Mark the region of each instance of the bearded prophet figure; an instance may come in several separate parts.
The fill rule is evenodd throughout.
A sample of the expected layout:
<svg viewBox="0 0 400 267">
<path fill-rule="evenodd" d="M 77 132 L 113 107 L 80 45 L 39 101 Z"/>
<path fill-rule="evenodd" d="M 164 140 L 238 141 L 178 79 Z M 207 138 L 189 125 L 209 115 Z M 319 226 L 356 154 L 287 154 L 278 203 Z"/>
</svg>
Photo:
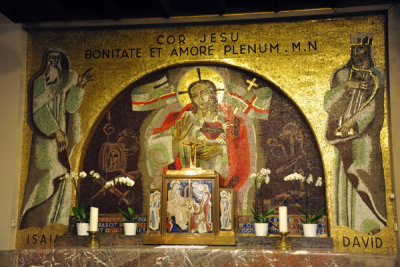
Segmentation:
<svg viewBox="0 0 400 267">
<path fill-rule="evenodd" d="M 93 80 L 94 75 L 89 68 L 80 76 L 70 68 L 70 62 L 66 55 L 59 49 L 50 49 L 45 52 L 41 68 L 37 74 L 32 77 L 32 120 L 31 125 L 33 132 L 28 173 L 26 182 L 21 210 L 21 229 L 33 226 L 38 227 L 44 227 L 53 223 L 59 223 L 68 225 L 69 220 L 71 197 L 71 183 L 58 179 L 70 170 L 69 157 L 75 144 L 80 141 L 80 122 L 79 109 L 84 93 L 83 89 L 87 82 Z"/>
<path fill-rule="evenodd" d="M 375 65 L 372 55 L 372 36 L 358 34 L 357 37 L 351 35 L 351 57 L 347 64 L 333 73 L 330 90 L 326 93 L 324 103 L 325 111 L 329 114 L 326 134 L 327 142 L 335 147 L 334 179 L 335 193 L 335 221 L 337 225 L 347 226 L 361 232 L 374 234 L 387 225 L 387 219 L 385 182 L 382 161 L 380 138 L 384 117 L 384 78 L 381 72 Z"/>
</svg>

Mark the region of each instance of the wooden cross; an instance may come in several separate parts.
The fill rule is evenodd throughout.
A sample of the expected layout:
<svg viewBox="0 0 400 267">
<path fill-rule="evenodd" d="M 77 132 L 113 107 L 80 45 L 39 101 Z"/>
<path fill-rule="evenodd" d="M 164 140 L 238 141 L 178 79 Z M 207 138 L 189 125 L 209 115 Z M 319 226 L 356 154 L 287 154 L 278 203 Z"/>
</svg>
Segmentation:
<svg viewBox="0 0 400 267">
<path fill-rule="evenodd" d="M 255 83 L 256 79 L 257 78 L 253 78 L 250 82 L 250 80 L 246 80 L 246 81 L 249 85 L 247 89 L 248 91 L 252 89 L 253 85 L 254 87 L 258 87 L 258 84 Z"/>
<path fill-rule="evenodd" d="M 197 138 L 191 138 L 188 140 L 184 140 L 180 143 L 185 146 L 190 146 L 190 167 L 191 169 L 195 169 L 196 167 L 196 150 L 197 146 L 204 146 L 205 144 L 205 139 L 204 141 L 196 139 Z"/>
</svg>

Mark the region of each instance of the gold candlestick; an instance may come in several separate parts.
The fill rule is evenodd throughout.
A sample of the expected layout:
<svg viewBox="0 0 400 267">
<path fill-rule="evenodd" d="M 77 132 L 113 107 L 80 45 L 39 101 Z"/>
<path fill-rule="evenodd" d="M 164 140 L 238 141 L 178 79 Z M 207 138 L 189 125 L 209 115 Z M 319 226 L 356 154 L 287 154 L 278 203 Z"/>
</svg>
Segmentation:
<svg viewBox="0 0 400 267">
<path fill-rule="evenodd" d="M 292 244 L 286 238 L 286 236 L 290 233 L 286 232 L 279 232 L 279 233 L 282 237 L 282 238 L 276 245 L 276 249 L 282 250 L 284 251 L 293 249 L 292 248 Z"/>
<path fill-rule="evenodd" d="M 85 244 L 85 246 L 92 248 L 98 248 L 99 246 L 99 244 L 97 240 L 96 239 L 96 235 L 97 231 L 88 231 L 89 235 L 90 233 L 90 238 Z"/>
</svg>

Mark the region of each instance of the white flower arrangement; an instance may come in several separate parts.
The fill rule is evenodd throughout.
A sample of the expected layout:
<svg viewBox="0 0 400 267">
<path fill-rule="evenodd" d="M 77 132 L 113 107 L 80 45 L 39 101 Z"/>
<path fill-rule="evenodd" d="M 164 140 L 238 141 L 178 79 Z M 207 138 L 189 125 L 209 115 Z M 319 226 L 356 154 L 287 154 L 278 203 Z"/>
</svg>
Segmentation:
<svg viewBox="0 0 400 267">
<path fill-rule="evenodd" d="M 60 181 L 64 180 L 68 181 L 72 181 L 72 183 L 74 187 L 76 195 L 77 198 L 79 194 L 78 191 L 78 180 L 86 178 L 88 175 L 85 171 L 80 171 L 79 173 L 77 172 L 72 172 L 64 174 L 60 179 Z M 79 205 L 78 203 L 78 208 L 72 206 L 72 210 L 74 214 L 77 218 L 79 222 L 88 222 L 90 217 L 86 214 L 86 210 L 84 201 L 82 201 Z M 99 179 L 101 175 L 93 170 L 89 172 L 89 175 L 89 176 L 95 179 Z"/>
<path fill-rule="evenodd" d="M 96 172 L 93 170 L 92 171 L 91 170 L 89 174 L 90 174 L 93 178 L 98 179 L 100 178 L 100 174 Z"/>
<path fill-rule="evenodd" d="M 316 182 L 315 185 L 317 187 L 321 187 L 322 185 L 322 178 L 320 177 L 318 177 Z"/>
<path fill-rule="evenodd" d="M 306 179 L 306 183 L 309 184 L 311 184 L 313 181 L 313 176 L 310 174 L 308 178 Z"/>
<path fill-rule="evenodd" d="M 260 188 L 263 183 L 268 184 L 270 181 L 269 173 L 270 175 L 271 173 L 270 169 L 268 169 L 262 168 L 258 173 L 254 173 L 250 175 L 250 179 L 255 181 L 258 190 Z"/>
<path fill-rule="evenodd" d="M 104 187 L 107 190 L 119 184 L 121 185 L 125 185 L 129 187 L 133 187 L 135 185 L 135 181 L 133 180 L 129 177 L 124 176 L 120 176 L 113 179 L 114 180 L 107 181 Z M 135 215 L 135 213 L 132 207 L 128 206 L 126 211 L 125 211 L 120 207 L 118 207 L 118 209 L 121 214 L 126 220 L 128 222 L 136 222 L 138 218 Z"/>
<path fill-rule="evenodd" d="M 298 205 L 295 207 L 305 216 L 305 220 L 301 219 L 302 223 L 313 223 L 318 221 L 322 216 L 325 207 L 322 207 L 314 216 L 310 216 L 309 213 L 309 203 L 312 202 L 312 195 L 310 191 L 313 188 L 310 186 L 314 185 L 315 187 L 321 187 L 322 185 L 322 178 L 318 177 L 314 184 L 314 179 L 312 174 L 310 174 L 307 178 L 307 180 L 303 175 L 296 172 L 293 173 L 288 175 L 284 177 L 284 181 L 299 181 L 304 184 L 306 197 L 306 202 L 305 209 Z"/>
<path fill-rule="evenodd" d="M 64 174 L 65 175 L 61 177 L 60 180 L 64 180 L 64 179 L 73 181 L 75 186 L 76 186 L 76 183 L 75 183 L 78 179 L 82 179 L 87 177 L 89 175 L 84 171 L 80 171 L 82 172 L 72 172 Z M 101 175 L 93 170 L 89 172 L 89 174 L 92 178 L 99 179 Z"/>
<path fill-rule="evenodd" d="M 268 209 L 264 212 L 264 210 L 260 215 L 257 211 L 257 196 L 258 190 L 261 186 L 263 183 L 268 184 L 269 184 L 270 180 L 269 174 L 270 176 L 271 172 L 270 169 L 268 169 L 262 168 L 258 173 L 254 173 L 250 175 L 251 182 L 252 181 L 254 181 L 255 185 L 255 205 L 251 211 L 253 215 L 254 222 L 261 223 L 265 222 L 266 218 L 276 210 L 272 208 Z"/>
<path fill-rule="evenodd" d="M 133 187 L 135 183 L 135 181 L 128 177 L 121 176 L 121 177 L 114 178 L 114 179 L 107 182 L 106 183 L 104 188 L 107 189 L 113 187 L 118 184 L 124 184 L 129 187 Z"/>
<path fill-rule="evenodd" d="M 298 180 L 302 182 L 306 179 L 305 178 L 303 175 L 296 172 L 295 172 L 291 174 L 290 174 L 285 177 L 284 176 L 284 181 L 294 181 Z"/>
</svg>

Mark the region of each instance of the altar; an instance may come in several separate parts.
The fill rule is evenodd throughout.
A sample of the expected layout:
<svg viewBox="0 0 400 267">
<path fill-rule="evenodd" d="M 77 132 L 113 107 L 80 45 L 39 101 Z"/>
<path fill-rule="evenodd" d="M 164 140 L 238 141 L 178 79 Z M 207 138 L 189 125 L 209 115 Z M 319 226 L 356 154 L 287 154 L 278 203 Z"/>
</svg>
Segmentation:
<svg viewBox="0 0 400 267">
<path fill-rule="evenodd" d="M 399 257 L 395 255 L 380 255 L 339 252 L 332 249 L 332 238 L 318 238 L 288 237 L 293 245 L 293 250 L 287 251 L 274 250 L 274 245 L 280 239 L 276 237 L 236 237 L 236 246 L 221 246 L 143 245 L 142 241 L 143 235 L 129 236 L 105 234 L 99 236 L 100 248 L 92 249 L 84 246 L 87 237 L 78 237 L 74 235 L 67 235 L 57 240 L 55 247 L 46 249 L 23 249 L 0 252 L 0 266 L 54 266 L 58 264 L 62 266 L 197 266 L 322 266 L 383 266 L 388 267 L 399 265 Z"/>
</svg>

